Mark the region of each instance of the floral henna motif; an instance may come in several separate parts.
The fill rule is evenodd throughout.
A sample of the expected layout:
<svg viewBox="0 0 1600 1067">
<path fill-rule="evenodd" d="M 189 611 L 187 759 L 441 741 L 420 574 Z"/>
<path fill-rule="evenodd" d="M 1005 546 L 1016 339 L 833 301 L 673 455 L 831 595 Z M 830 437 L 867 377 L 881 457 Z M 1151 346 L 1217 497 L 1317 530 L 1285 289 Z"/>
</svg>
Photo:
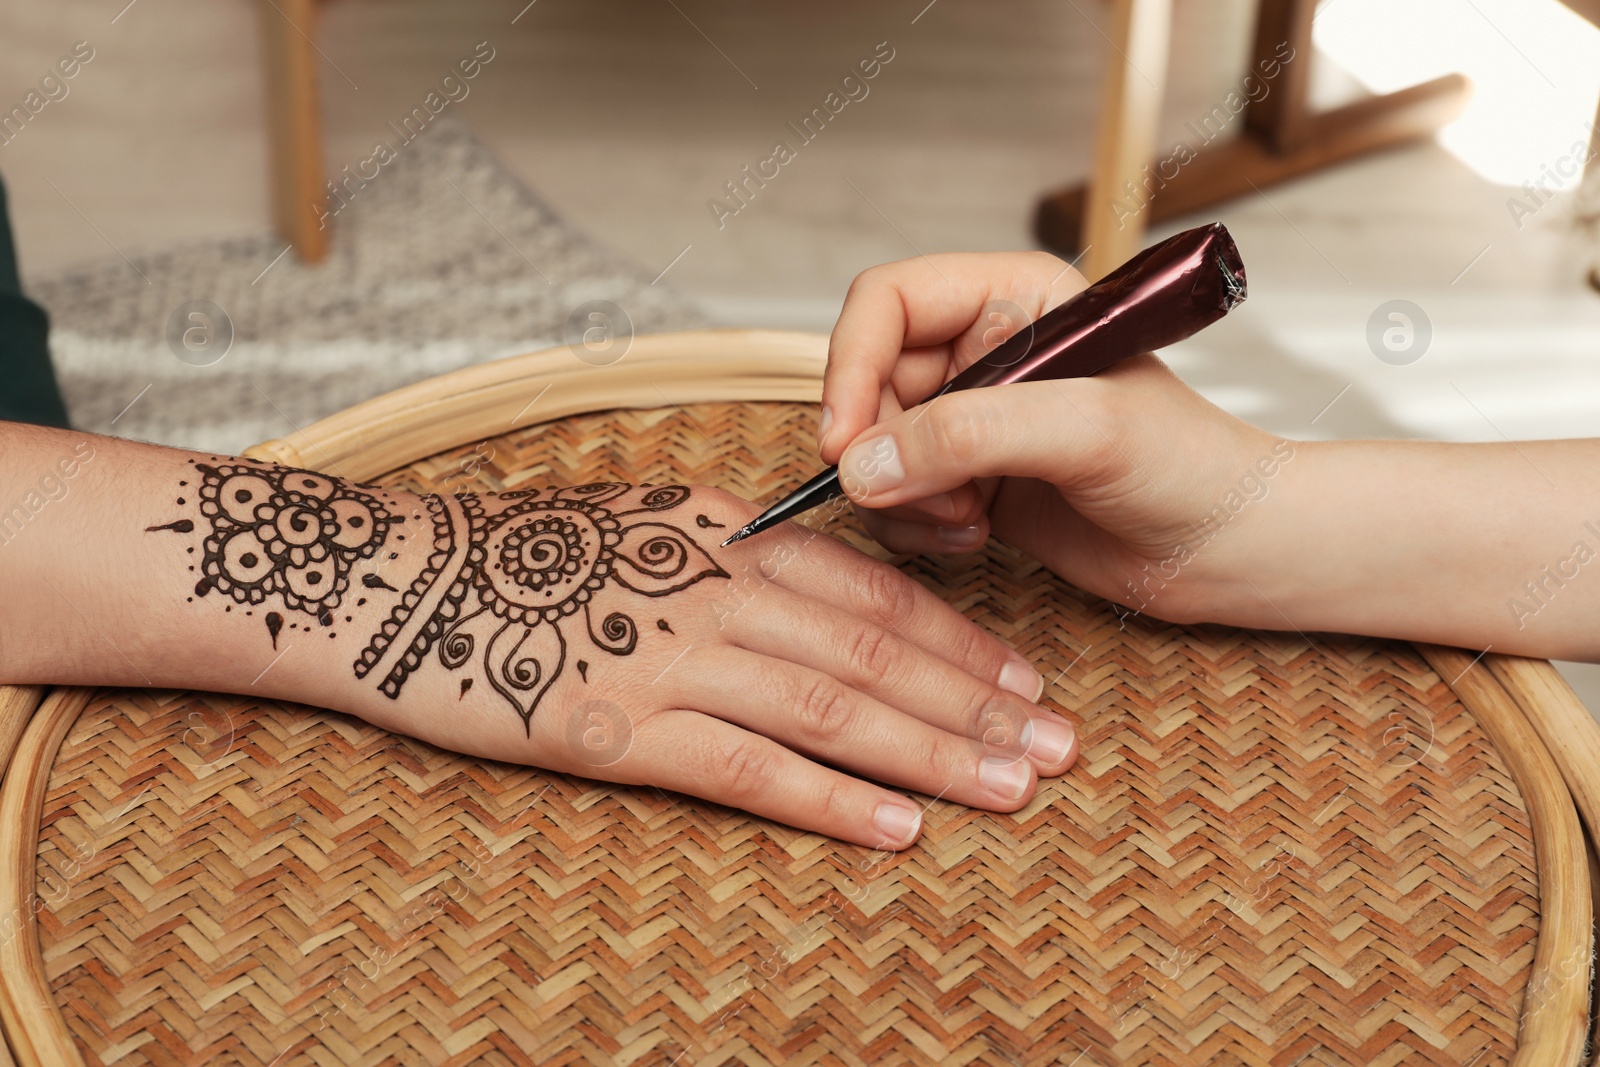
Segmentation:
<svg viewBox="0 0 1600 1067">
<path fill-rule="evenodd" d="M 631 596 L 662 597 L 710 577 L 729 577 L 685 532 L 656 518 L 690 498 L 687 486 L 649 488 L 633 508 L 618 511 L 606 506 L 632 488 L 623 483 L 598 483 L 549 491 L 525 490 L 498 498 L 514 502 L 486 521 L 476 497 L 429 497 L 435 521 L 435 547 L 427 567 L 355 665 L 358 676 L 382 673 L 381 691 L 397 698 L 406 678 L 437 645 L 440 664 L 453 671 L 479 655 L 488 683 L 516 710 L 527 728 L 543 696 L 562 674 L 572 639 L 585 636 L 594 647 L 617 656 L 632 654 L 639 641 L 638 627 L 629 611 Z M 588 663 L 579 659 L 578 672 L 587 681 Z M 407 651 L 388 665 L 396 646 Z"/>
<path fill-rule="evenodd" d="M 195 463 L 202 480 L 196 492 L 199 510 L 211 526 L 204 542 L 195 594 L 202 597 L 215 590 L 241 604 L 256 605 L 276 596 L 287 608 L 311 614 L 327 627 L 348 586 L 350 570 L 357 561 L 375 556 L 396 519 L 375 497 L 314 472 L 296 469 Z"/>
</svg>

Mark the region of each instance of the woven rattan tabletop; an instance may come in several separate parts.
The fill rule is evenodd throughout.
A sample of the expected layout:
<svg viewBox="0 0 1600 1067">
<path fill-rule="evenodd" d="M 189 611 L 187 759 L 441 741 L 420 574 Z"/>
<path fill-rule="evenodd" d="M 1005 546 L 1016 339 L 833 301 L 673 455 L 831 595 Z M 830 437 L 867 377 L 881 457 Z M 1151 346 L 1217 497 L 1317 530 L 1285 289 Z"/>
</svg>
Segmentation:
<svg viewBox="0 0 1600 1067">
<path fill-rule="evenodd" d="M 99 691 L 67 730 L 44 787 L 37 860 L 38 930 L 50 990 L 86 1063 L 1168 1064 L 1503 1063 L 1512 1057 L 1541 926 L 1540 880 L 1524 798 L 1479 722 L 1413 647 L 1387 641 L 1168 625 L 1119 615 L 1011 550 L 995 545 L 976 557 L 903 566 L 1042 667 L 1050 700 L 1080 726 L 1080 763 L 1014 816 L 972 811 L 929 797 L 924 841 L 904 854 L 874 853 L 685 798 L 460 757 L 329 712 L 206 693 Z M 814 409 L 802 404 L 730 402 L 583 414 L 443 452 L 379 480 L 422 491 L 441 487 L 473 460 L 480 490 L 614 478 L 718 483 L 749 497 L 772 498 L 810 474 Z M 848 517 L 829 530 L 865 546 Z"/>
</svg>

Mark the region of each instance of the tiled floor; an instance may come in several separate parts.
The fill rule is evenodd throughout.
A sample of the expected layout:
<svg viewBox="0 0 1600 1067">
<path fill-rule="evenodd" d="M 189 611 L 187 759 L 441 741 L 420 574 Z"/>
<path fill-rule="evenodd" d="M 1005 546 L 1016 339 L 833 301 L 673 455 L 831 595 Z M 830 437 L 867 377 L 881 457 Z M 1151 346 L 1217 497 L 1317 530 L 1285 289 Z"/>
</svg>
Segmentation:
<svg viewBox="0 0 1600 1067">
<path fill-rule="evenodd" d="M 497 52 L 457 111 L 495 151 L 577 225 L 667 276 L 724 322 L 827 329 L 849 278 L 868 265 L 925 251 L 1027 247 L 1034 196 L 1086 171 L 1103 42 L 1099 0 L 989 4 L 966 0 L 784 5 L 683 0 L 392 2 L 329 0 L 319 41 L 330 166 L 354 162 L 481 40 Z M 1600 298 L 1580 282 L 1585 253 L 1564 197 L 1517 229 L 1505 204 L 1511 189 L 1489 184 L 1432 144 L 1343 168 L 1217 209 L 1243 248 L 1251 272 L 1251 301 L 1213 330 L 1168 355 L 1184 375 L 1224 406 L 1292 437 L 1423 436 L 1456 439 L 1600 435 Z M 27 277 L 92 258 L 267 228 L 265 157 L 255 4 L 168 0 L 64 0 L 51 6 L 6 0 L 0 37 L 0 103 L 14 100 L 78 39 L 92 42 L 96 58 L 1 155 Z M 1163 142 L 1223 97 L 1243 67 L 1249 2 L 1180 3 Z M 720 227 L 706 203 L 831 90 L 849 68 L 887 40 L 895 57 L 841 115 L 739 213 Z M 1366 346 L 1367 319 L 1381 303 L 1401 297 L 1421 306 L 1435 331 L 1428 354 L 1408 367 L 1381 363 Z M 1600 667 L 1572 669 L 1591 707 L 1600 709 Z M 1350 88 L 1324 66 L 1321 90 L 1334 97 Z"/>
</svg>

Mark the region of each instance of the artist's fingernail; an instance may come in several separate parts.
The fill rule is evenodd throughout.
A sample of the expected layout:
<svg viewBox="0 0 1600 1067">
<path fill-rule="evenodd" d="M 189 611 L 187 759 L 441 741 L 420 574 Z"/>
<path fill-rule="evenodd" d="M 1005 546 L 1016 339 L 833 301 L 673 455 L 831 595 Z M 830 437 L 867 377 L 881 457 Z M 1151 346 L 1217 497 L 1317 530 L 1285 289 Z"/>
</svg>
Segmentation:
<svg viewBox="0 0 1600 1067">
<path fill-rule="evenodd" d="M 1039 717 L 1030 719 L 1024 727 L 1020 737 L 1029 758 L 1046 765 L 1053 766 L 1066 760 L 1072 749 L 1076 732 L 1066 720 Z"/>
<path fill-rule="evenodd" d="M 830 406 L 824 405 L 821 409 L 821 414 L 817 433 L 818 441 L 818 450 L 820 451 L 825 447 L 833 422 L 833 415 Z"/>
<path fill-rule="evenodd" d="M 893 435 L 884 434 L 864 443 L 852 445 L 845 454 L 841 466 L 852 477 L 856 484 L 869 493 L 885 491 L 899 485 L 905 480 L 906 475 Z"/>
<path fill-rule="evenodd" d="M 941 522 L 948 522 L 955 519 L 957 512 L 955 501 L 953 495 L 949 493 L 942 493 L 916 501 L 908 506 L 931 518 Z"/>
<path fill-rule="evenodd" d="M 1044 680 L 1041 674 L 1019 658 L 1009 660 L 1002 669 L 998 683 L 1001 688 L 1014 693 L 1033 703 L 1037 703 L 1044 690 Z"/>
<path fill-rule="evenodd" d="M 966 527 L 938 527 L 935 534 L 942 546 L 955 551 L 972 551 L 980 547 L 984 540 L 980 527 L 975 525 Z"/>
<path fill-rule="evenodd" d="M 916 835 L 921 826 L 922 814 L 917 806 L 903 802 L 884 802 L 877 807 L 874 818 L 875 827 L 884 836 L 886 844 L 901 845 L 909 843 Z"/>
<path fill-rule="evenodd" d="M 1026 760 L 1004 757 L 987 756 L 979 762 L 978 777 L 984 786 L 1005 800 L 1015 800 L 1023 794 L 1030 783 L 1032 775 Z"/>
</svg>

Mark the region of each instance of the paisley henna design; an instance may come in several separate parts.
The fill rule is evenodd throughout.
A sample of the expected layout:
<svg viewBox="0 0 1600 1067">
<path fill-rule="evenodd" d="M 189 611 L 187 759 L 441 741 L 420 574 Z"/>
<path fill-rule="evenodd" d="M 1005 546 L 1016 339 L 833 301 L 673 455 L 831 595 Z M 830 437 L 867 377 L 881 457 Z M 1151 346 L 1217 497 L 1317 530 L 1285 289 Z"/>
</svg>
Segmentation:
<svg viewBox="0 0 1600 1067">
<path fill-rule="evenodd" d="M 651 487 L 632 508 L 614 510 L 606 506 L 633 488 L 625 483 L 595 483 L 552 490 L 526 489 L 495 497 L 431 496 L 424 499 L 433 524 L 434 546 L 425 566 L 353 665 L 358 677 L 378 677 L 380 691 L 397 699 L 407 679 L 436 648 L 439 665 L 455 671 L 476 662 L 490 686 L 517 712 L 527 730 L 541 700 L 561 674 L 574 639 L 615 656 L 630 655 L 639 646 L 639 630 L 626 600 L 633 595 L 663 597 L 709 577 L 730 577 L 681 529 L 653 518 L 687 501 L 692 492 L 685 486 Z M 586 684 L 590 664 L 580 658 L 576 666 Z M 484 508 L 505 505 L 488 517 Z"/>
</svg>

